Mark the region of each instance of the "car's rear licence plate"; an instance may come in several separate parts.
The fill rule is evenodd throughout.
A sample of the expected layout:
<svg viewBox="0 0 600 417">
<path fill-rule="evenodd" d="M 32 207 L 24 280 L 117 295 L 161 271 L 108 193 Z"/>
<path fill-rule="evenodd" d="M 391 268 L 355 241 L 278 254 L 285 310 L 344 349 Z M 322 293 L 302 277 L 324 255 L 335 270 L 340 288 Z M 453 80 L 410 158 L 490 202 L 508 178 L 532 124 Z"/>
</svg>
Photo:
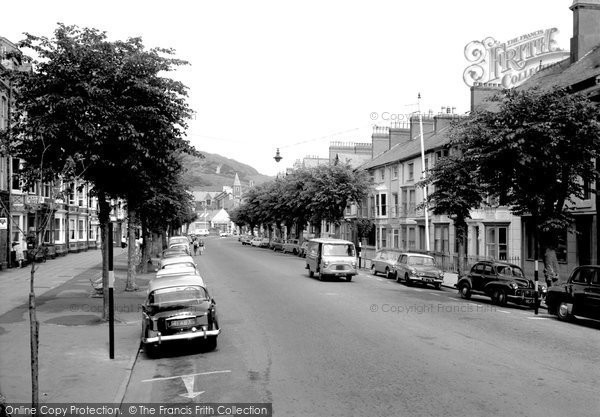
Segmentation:
<svg viewBox="0 0 600 417">
<path fill-rule="evenodd" d="M 169 322 L 169 327 L 176 327 L 187 326 L 195 324 L 196 319 L 184 319 L 180 320 L 173 320 Z"/>
<path fill-rule="evenodd" d="M 432 278 L 425 278 L 425 281 L 428 282 L 434 282 L 434 279 Z"/>
</svg>

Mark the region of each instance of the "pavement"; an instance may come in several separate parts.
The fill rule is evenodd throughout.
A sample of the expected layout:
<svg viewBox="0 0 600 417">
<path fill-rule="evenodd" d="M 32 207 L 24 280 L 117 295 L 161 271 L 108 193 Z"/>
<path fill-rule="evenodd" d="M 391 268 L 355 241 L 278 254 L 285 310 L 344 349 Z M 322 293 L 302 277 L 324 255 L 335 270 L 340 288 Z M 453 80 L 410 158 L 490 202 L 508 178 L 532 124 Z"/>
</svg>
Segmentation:
<svg viewBox="0 0 600 417">
<path fill-rule="evenodd" d="M 154 276 L 154 272 L 136 275 L 137 292 L 125 292 L 127 252 L 115 247 L 114 258 L 115 284 L 114 294 L 115 306 L 114 347 L 114 359 L 109 359 L 109 324 L 102 320 L 102 298 L 97 296 L 89 281 L 101 276 L 101 252 L 97 250 L 73 254 L 36 264 L 34 285 L 39 326 L 39 403 L 77 403 L 92 402 L 121 403 L 140 346 L 141 316 L 139 306 L 144 300 L 148 281 Z M 0 399 L 3 395 L 8 403 L 31 403 L 30 341 L 28 299 L 31 270 L 29 266 L 0 272 L 0 293 L 2 297 L 0 309 Z"/>
</svg>

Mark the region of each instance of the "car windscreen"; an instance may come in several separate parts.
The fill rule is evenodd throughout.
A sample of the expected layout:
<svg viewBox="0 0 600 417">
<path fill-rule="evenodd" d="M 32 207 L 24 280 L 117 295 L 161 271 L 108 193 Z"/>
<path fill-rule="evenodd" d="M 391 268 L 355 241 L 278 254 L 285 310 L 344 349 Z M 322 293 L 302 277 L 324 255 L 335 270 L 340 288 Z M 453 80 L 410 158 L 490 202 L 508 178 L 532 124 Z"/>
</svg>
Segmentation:
<svg viewBox="0 0 600 417">
<path fill-rule="evenodd" d="M 496 268 L 498 274 L 510 277 L 523 278 L 524 278 L 524 274 L 522 270 L 519 268 L 515 266 L 505 265 L 497 265 Z"/>
<path fill-rule="evenodd" d="M 433 258 L 421 256 L 409 256 L 408 258 L 408 262 L 406 262 L 410 265 L 417 266 L 435 266 L 435 262 Z"/>
<path fill-rule="evenodd" d="M 205 289 L 199 286 L 183 286 L 179 287 L 173 287 L 156 290 L 149 295 L 149 304 L 157 306 L 176 304 L 190 305 L 199 304 L 204 301 L 208 301 L 208 295 Z"/>
<path fill-rule="evenodd" d="M 323 248 L 322 251 L 324 256 L 355 256 L 354 245 L 350 244 L 323 244 Z"/>
</svg>

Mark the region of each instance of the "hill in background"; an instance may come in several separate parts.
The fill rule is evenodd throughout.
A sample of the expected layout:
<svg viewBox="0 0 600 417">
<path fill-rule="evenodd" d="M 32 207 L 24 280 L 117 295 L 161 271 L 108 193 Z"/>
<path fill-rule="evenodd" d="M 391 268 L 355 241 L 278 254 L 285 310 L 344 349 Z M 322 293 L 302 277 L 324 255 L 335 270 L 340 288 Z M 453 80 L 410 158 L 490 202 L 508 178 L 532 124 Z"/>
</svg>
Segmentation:
<svg viewBox="0 0 600 417">
<path fill-rule="evenodd" d="M 211 191 L 221 191 L 223 186 L 232 186 L 236 171 L 243 186 L 247 186 L 251 180 L 256 184 L 260 184 L 273 179 L 273 177 L 261 174 L 254 168 L 250 166 L 217 154 L 212 154 L 200 151 L 206 158 L 198 158 L 186 155 L 184 158 L 184 165 L 187 170 L 184 175 L 184 179 L 190 186 L 192 191 L 202 190 Z"/>
</svg>

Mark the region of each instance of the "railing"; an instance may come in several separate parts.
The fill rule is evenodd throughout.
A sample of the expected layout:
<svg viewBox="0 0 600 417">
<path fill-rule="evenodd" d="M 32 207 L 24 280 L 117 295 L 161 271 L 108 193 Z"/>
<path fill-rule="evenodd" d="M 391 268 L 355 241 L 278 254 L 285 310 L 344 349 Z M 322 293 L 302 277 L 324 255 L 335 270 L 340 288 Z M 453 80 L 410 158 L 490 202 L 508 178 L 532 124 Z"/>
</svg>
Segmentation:
<svg viewBox="0 0 600 417">
<path fill-rule="evenodd" d="M 431 254 L 435 259 L 438 266 L 443 270 L 447 272 L 458 272 L 458 263 L 459 259 L 458 255 L 435 252 Z M 463 257 L 464 273 L 468 272 L 473 265 L 478 262 L 487 260 L 490 261 L 497 260 L 510 263 L 521 266 L 521 258 L 516 256 L 514 257 L 508 257 L 505 259 L 497 259 L 487 256 L 467 256 Z"/>
</svg>

